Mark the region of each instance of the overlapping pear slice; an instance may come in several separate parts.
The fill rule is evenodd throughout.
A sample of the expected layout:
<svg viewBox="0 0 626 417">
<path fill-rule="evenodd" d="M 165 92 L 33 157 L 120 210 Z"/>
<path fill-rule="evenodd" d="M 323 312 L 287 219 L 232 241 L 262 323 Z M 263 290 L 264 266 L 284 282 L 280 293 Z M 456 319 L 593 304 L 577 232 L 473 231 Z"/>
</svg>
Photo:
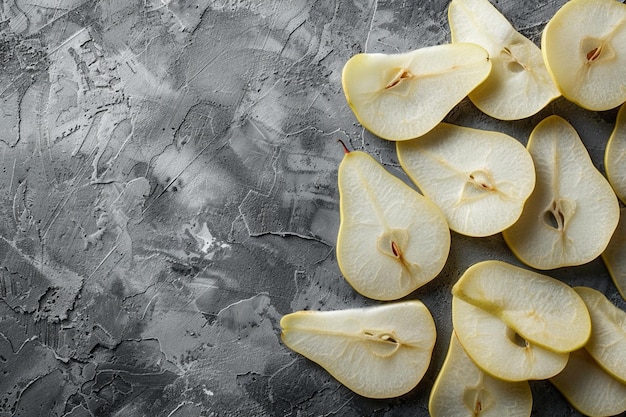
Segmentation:
<svg viewBox="0 0 626 417">
<path fill-rule="evenodd" d="M 400 142 L 396 144 L 399 161 L 404 170 L 422 192 L 442 210 L 451 229 L 462 234 L 472 236 L 488 236 L 500 232 L 511 225 L 519 218 L 526 200 L 535 186 L 535 173 L 532 158 L 522 144 L 515 139 L 503 133 L 466 128 L 445 123 L 442 123 L 425 135 L 414 140 Z"/>
<path fill-rule="evenodd" d="M 541 46 L 545 63 L 554 81 L 565 98 L 588 110 L 607 110 L 618 106 L 626 100 L 626 5 L 614 0 L 572 0 L 565 3 L 545 26 L 542 36 Z"/>
<path fill-rule="evenodd" d="M 622 297 L 626 300 L 626 208 L 620 208 L 620 219 L 617 228 L 612 237 L 606 249 L 602 254 L 602 258 L 614 283 Z"/>
<path fill-rule="evenodd" d="M 592 329 L 591 336 L 584 348 L 605 371 L 626 385 L 626 313 L 608 300 L 605 295 L 594 289 L 586 287 L 577 287 L 573 289 L 579 294 L 586 304 L 591 317 Z"/>
<path fill-rule="evenodd" d="M 449 4 L 448 17 L 453 42 L 466 42 L 478 44 L 488 51 L 492 69 L 487 79 L 468 95 L 470 100 L 483 112 L 495 118 L 503 120 L 514 120 L 532 116 L 560 95 L 544 63 L 541 51 L 537 45 L 514 29 L 510 22 L 487 0 L 454 0 Z"/>
<path fill-rule="evenodd" d="M 453 332 L 446 358 L 432 389 L 429 400 L 429 411 L 431 417 L 448 417 L 452 416 L 461 417 L 527 417 L 531 415 L 532 405 L 532 397 L 528 381 L 510 382 L 495 378 L 485 373 L 469 358 Z"/>
<path fill-rule="evenodd" d="M 595 167 L 576 131 L 568 122 L 558 116 L 549 116 L 538 124 L 531 134 L 527 147 L 533 159 L 537 175 L 535 189 L 527 201 L 520 217 L 514 225 L 503 231 L 504 240 L 519 260 L 532 267 L 543 270 L 584 264 L 598 257 L 605 249 L 617 225 L 619 218 L 619 206 L 618 201 L 609 183 Z"/>
<path fill-rule="evenodd" d="M 341 272 L 356 291 L 367 297 L 379 300 L 393 300 L 403 297 L 436 277 L 445 265 L 450 247 L 450 232 L 444 216 L 436 205 L 393 175 L 366 153 L 358 151 L 347 152 L 339 168 L 338 177 L 340 200 L 340 222 L 336 250 L 337 259 Z"/>
<path fill-rule="evenodd" d="M 626 386 L 605 372 L 593 359 L 584 348 L 571 353 L 568 363 L 564 370 L 550 380 L 576 410 L 587 416 L 594 417 L 614 416 L 626 411 Z"/>
<path fill-rule="evenodd" d="M 336 379 L 359 395 L 372 398 L 391 398 L 407 393 L 419 383 L 429 366 L 436 338 L 436 331 L 433 319 L 427 307 L 418 300 L 369 307 L 335 311 L 300 311 L 283 316 L 280 323 L 282 330 L 281 339 L 290 348 L 322 366 Z"/>
<path fill-rule="evenodd" d="M 487 373 L 497 378 L 508 381 L 540 380 L 549 378 L 555 375 L 565 367 L 568 359 L 568 353 L 558 353 L 540 347 L 522 338 L 516 331 L 495 315 L 453 296 L 452 305 L 452 315 L 454 327 L 460 342 L 469 356 L 476 364 Z"/>
<path fill-rule="evenodd" d="M 607 178 L 619 199 L 626 204 L 626 105 L 622 105 L 618 113 L 614 129 L 606 145 L 604 162 Z"/>
<path fill-rule="evenodd" d="M 468 268 L 452 289 L 453 296 L 482 309 L 499 318 L 525 340 L 544 349 L 562 353 L 569 352 L 582 347 L 589 338 L 591 330 L 590 317 L 584 302 L 572 288 L 559 280 L 500 261 L 491 260 L 477 263 Z M 466 347 L 459 328 L 455 325 L 462 344 Z"/>
<path fill-rule="evenodd" d="M 453 108 L 487 77 L 491 69 L 491 63 L 485 50 L 479 46 L 472 44 L 456 43 L 431 46 L 399 54 L 362 53 L 354 56 L 345 64 L 342 74 L 342 84 L 347 101 L 360 123 L 367 129 L 382 138 L 394 141 L 411 139 L 422 135 L 437 125 L 447 114 Z"/>
</svg>

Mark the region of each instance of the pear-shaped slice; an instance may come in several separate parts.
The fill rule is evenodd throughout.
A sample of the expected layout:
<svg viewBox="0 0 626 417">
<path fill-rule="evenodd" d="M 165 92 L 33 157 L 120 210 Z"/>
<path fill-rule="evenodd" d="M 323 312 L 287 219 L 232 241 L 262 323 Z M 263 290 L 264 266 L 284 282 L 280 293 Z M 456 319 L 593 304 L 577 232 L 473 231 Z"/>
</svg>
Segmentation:
<svg viewBox="0 0 626 417">
<path fill-rule="evenodd" d="M 506 120 L 520 119 L 532 116 L 560 95 L 544 63 L 541 51 L 537 45 L 514 29 L 508 20 L 487 0 L 453 0 L 449 5 L 448 16 L 453 42 L 465 42 L 478 44 L 487 50 L 492 64 L 492 70 L 487 79 L 468 95 L 470 100 L 483 112 L 497 119 Z"/>
<path fill-rule="evenodd" d="M 532 405 L 532 397 L 528 381 L 510 382 L 494 378 L 484 372 L 469 358 L 453 332 L 446 358 L 432 389 L 429 400 L 429 411 L 431 417 L 500 417 L 504 416 L 513 417 L 527 417 L 531 415 Z"/>
<path fill-rule="evenodd" d="M 443 215 L 436 205 L 393 175 L 366 153 L 358 151 L 347 152 L 339 168 L 338 177 L 340 200 L 340 222 L 336 250 L 338 264 L 345 278 L 358 292 L 367 297 L 380 300 L 391 300 L 401 298 L 433 279 L 443 269 L 450 249 L 450 231 Z"/>
<path fill-rule="evenodd" d="M 477 45 L 457 43 L 431 46 L 400 54 L 363 53 L 353 56 L 344 66 L 342 76 L 342 84 L 347 101 L 360 123 L 367 129 L 382 138 L 395 141 L 411 139 L 422 135 L 430 130 L 443 120 L 450 110 L 487 77 L 492 67 L 486 51 Z"/>
<path fill-rule="evenodd" d="M 573 289 L 579 294 L 586 304 L 591 317 L 592 331 L 590 338 L 585 348 L 600 366 L 615 378 L 626 384 L 626 313 L 609 301 L 605 295 L 594 289 L 586 287 L 577 287 Z"/>
<path fill-rule="evenodd" d="M 429 133 L 415 140 L 399 142 L 396 144 L 399 161 L 404 170 L 424 194 L 434 202 L 443 212 L 451 229 L 462 234 L 472 236 L 487 236 L 500 232 L 514 223 L 521 214 L 524 204 L 535 186 L 535 173 L 532 159 L 523 145 L 515 139 L 503 133 L 466 128 L 445 123 L 441 123 Z"/>
<path fill-rule="evenodd" d="M 622 202 L 626 203 L 626 105 L 622 105 L 618 113 L 614 129 L 606 145 L 604 162 L 607 178 L 609 182 L 612 186 L 616 194 Z"/>
<path fill-rule="evenodd" d="M 618 201 L 609 183 L 595 167 L 576 131 L 568 122 L 558 116 L 549 116 L 538 124 L 531 134 L 527 147 L 533 159 L 537 175 L 535 189 L 527 201 L 519 220 L 503 233 L 505 241 L 516 256 L 527 265 L 543 270 L 584 264 L 598 257 L 605 249 L 617 225 L 619 217 L 619 206 Z"/>
<path fill-rule="evenodd" d="M 602 258 L 614 283 L 622 297 L 626 300 L 626 208 L 620 208 L 620 219 L 617 228 L 604 252 L 602 254 Z"/>
<path fill-rule="evenodd" d="M 583 346 L 590 337 L 591 327 L 590 317 L 584 302 L 572 288 L 559 280 L 500 261 L 483 261 L 469 267 L 452 289 L 453 295 L 498 317 L 524 339 L 533 344 L 555 352 L 570 352 Z"/>
<path fill-rule="evenodd" d="M 571 353 L 567 365 L 563 371 L 550 380 L 576 410 L 587 416 L 594 417 L 614 416 L 626 411 L 626 386 L 605 372 L 593 359 L 584 348 Z"/>
<path fill-rule="evenodd" d="M 433 319 L 427 307 L 418 300 L 371 307 L 334 311 L 300 311 L 286 315 L 281 319 L 282 339 L 285 345 L 322 366 L 340 382 L 358 394 L 369 398 L 391 398 L 407 393 L 419 383 L 429 366 L 436 338 L 436 331 Z"/>
<path fill-rule="evenodd" d="M 553 79 L 565 98 L 588 110 L 607 110 L 618 106 L 626 100 L 626 5 L 614 0 L 572 0 L 567 2 L 557 11 L 544 28 L 541 44 L 544 60 Z"/>
<path fill-rule="evenodd" d="M 454 328 L 460 342 L 469 356 L 476 364 L 487 373 L 497 378 L 508 381 L 540 380 L 554 376 L 564 368 L 568 359 L 568 353 L 559 353 L 544 349 L 524 339 L 502 320 L 494 315 L 482 309 L 453 296 L 452 305 L 452 315 Z"/>
</svg>

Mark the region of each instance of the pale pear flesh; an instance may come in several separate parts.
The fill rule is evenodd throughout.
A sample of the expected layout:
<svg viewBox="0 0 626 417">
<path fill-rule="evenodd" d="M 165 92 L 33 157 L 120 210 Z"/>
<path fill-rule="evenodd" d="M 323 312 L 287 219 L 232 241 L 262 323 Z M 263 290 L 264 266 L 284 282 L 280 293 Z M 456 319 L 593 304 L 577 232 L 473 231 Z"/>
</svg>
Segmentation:
<svg viewBox="0 0 626 417">
<path fill-rule="evenodd" d="M 503 416 L 514 417 L 527 417 L 531 415 L 532 405 L 532 396 L 528 381 L 510 382 L 495 378 L 482 371 L 468 356 L 461 345 L 454 331 L 453 331 L 445 360 L 431 391 L 429 401 L 429 411 L 431 417 L 499 417 Z"/>
<path fill-rule="evenodd" d="M 281 336 L 285 345 L 296 352 L 319 364 L 341 383 L 358 394 L 370 398 L 390 398 L 406 394 L 419 383 L 429 366 L 436 338 L 435 323 L 427 307 L 418 300 L 369 307 L 332 311 L 300 311 L 285 315 L 281 320 L 282 332 Z"/>
<path fill-rule="evenodd" d="M 584 287 L 577 287 L 573 289 L 581 296 L 588 308 L 592 323 L 592 331 L 591 336 L 584 348 L 604 370 L 615 378 L 626 384 L 626 313 L 608 300 L 605 295 L 595 289 Z"/>
<path fill-rule="evenodd" d="M 618 113 L 613 131 L 606 145 L 604 162 L 607 179 L 612 186 L 617 196 L 622 202 L 626 203 L 626 105 L 622 105 Z"/>
<path fill-rule="evenodd" d="M 613 281 L 621 296 L 626 300 L 626 208 L 620 208 L 620 219 L 617 228 L 604 252 L 602 254 L 602 258 Z"/>
<path fill-rule="evenodd" d="M 559 353 L 544 349 L 522 338 L 500 318 L 482 309 L 453 296 L 452 305 L 452 312 L 453 326 L 461 344 L 474 363 L 484 371 L 493 377 L 508 381 L 540 380 L 552 377 L 564 368 L 568 359 L 568 353 Z"/>
<path fill-rule="evenodd" d="M 510 22 L 487 0 L 454 0 L 449 4 L 448 17 L 453 42 L 465 42 L 478 44 L 487 50 L 493 68 L 487 79 L 468 95 L 470 99 L 481 111 L 492 117 L 502 120 L 516 120 L 532 116 L 561 94 L 558 90 L 546 68 L 540 48 L 527 38 L 514 29 Z"/>
<path fill-rule="evenodd" d="M 574 128 L 562 118 L 554 115 L 542 120 L 531 133 L 527 148 L 533 159 L 536 171 L 535 189 L 526 202 L 523 212 L 517 222 L 503 232 L 503 236 L 510 249 L 522 262 L 534 268 L 544 270 L 567 266 L 582 265 L 598 257 L 606 247 L 619 221 L 619 203 L 609 183 L 593 164 L 585 147 Z"/>
<path fill-rule="evenodd" d="M 585 304 L 578 294 L 568 285 L 556 279 L 500 261 L 490 260 L 477 263 L 469 267 L 453 287 L 452 292 L 453 296 L 482 309 L 499 318 L 524 339 L 533 344 L 548 350 L 562 353 L 569 352 L 582 347 L 590 337 L 591 329 L 591 320 Z M 463 344 L 463 339 L 459 333 L 460 340 Z"/>
<path fill-rule="evenodd" d="M 437 125 L 470 92 L 486 78 L 492 68 L 486 50 L 476 45 L 457 43 L 431 46 L 400 54 L 360 53 L 354 56 L 345 64 L 342 74 L 342 86 L 348 103 L 362 126 L 381 138 L 394 141 L 411 139 L 423 135 Z"/>
<path fill-rule="evenodd" d="M 532 159 L 523 145 L 515 139 L 503 133 L 481 130 L 442 123 L 425 135 L 415 140 L 399 142 L 396 145 L 399 162 L 406 173 L 424 194 L 442 210 L 451 229 L 465 235 L 481 237 L 496 234 L 512 225 L 520 217 L 525 202 L 535 187 L 535 172 Z"/>
<path fill-rule="evenodd" d="M 354 289 L 364 296 L 379 300 L 394 300 L 406 295 L 435 278 L 444 267 L 450 248 L 450 231 L 443 215 L 437 206 L 389 172 L 369 155 L 359 151 L 353 151 L 346 154 L 339 168 L 338 176 L 340 199 L 340 223 L 336 248 L 337 259 L 341 272 Z"/>
<path fill-rule="evenodd" d="M 545 26 L 542 36 L 541 46 L 545 62 L 552 77 L 564 97 L 586 109 L 596 111 L 607 110 L 617 107 L 626 100 L 626 5 L 614 0 L 572 0 L 565 3 Z"/>
<path fill-rule="evenodd" d="M 626 411 L 626 386 L 605 372 L 593 359 L 584 348 L 570 353 L 570 358 L 564 370 L 549 380 L 563 395 L 574 408 L 584 415 L 594 417 L 613 416 Z"/>
</svg>

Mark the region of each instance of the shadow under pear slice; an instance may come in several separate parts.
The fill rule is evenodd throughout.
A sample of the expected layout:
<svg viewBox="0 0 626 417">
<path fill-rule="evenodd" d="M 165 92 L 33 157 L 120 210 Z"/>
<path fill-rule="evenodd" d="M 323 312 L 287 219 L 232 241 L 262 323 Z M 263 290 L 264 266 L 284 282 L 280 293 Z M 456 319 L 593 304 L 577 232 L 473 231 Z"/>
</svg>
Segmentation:
<svg viewBox="0 0 626 417">
<path fill-rule="evenodd" d="M 613 131 L 606 145 L 604 160 L 606 175 L 609 182 L 620 200 L 626 204 L 626 105 L 622 105 L 619 110 Z"/>
<path fill-rule="evenodd" d="M 612 237 L 606 249 L 601 255 L 609 273 L 622 298 L 626 300 L 626 208 L 620 208 L 620 219 L 617 228 Z"/>
</svg>

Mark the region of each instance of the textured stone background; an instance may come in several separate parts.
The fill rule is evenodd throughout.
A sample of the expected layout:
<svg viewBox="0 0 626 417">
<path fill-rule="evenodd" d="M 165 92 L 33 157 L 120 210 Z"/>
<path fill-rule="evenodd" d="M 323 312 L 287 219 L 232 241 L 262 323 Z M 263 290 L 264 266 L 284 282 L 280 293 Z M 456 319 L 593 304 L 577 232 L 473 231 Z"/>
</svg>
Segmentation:
<svg viewBox="0 0 626 417">
<path fill-rule="evenodd" d="M 477 240 L 453 234 L 451 254 L 443 273 L 434 281 L 407 297 L 423 299 L 435 317 L 439 336 L 431 367 L 417 389 L 398 399 L 373 401 L 357 396 L 330 377 L 322 368 L 283 347 L 278 336 L 280 316 L 299 309 L 335 309 L 377 304 L 356 294 L 340 275 L 333 250 L 339 222 L 336 170 L 343 153 L 336 140 L 368 152 L 405 181 L 392 145 L 361 129 L 345 102 L 339 79 L 346 59 L 358 52 L 398 52 L 450 41 L 445 1 L 321 0 L 317 1 L 173 0 L 0 0 L 0 324 L 0 416 L 365 416 L 426 416 L 429 391 L 445 356 L 450 333 L 450 288 L 469 264 L 488 258 L 517 263 L 498 235 Z M 579 131 L 599 169 L 616 112 L 592 113 L 559 99 L 531 119 L 503 123 L 481 114 L 466 99 L 449 114 L 447 122 L 507 132 L 525 144 L 533 127 L 548 114 L 564 115 Z M 494 2 L 522 33 L 538 43 L 543 26 L 565 0 L 499 1 Z M 624 308 L 600 259 L 587 265 L 548 273 L 571 284 L 597 287 Z M 548 382 L 533 382 L 534 416 L 578 416 Z"/>
</svg>

